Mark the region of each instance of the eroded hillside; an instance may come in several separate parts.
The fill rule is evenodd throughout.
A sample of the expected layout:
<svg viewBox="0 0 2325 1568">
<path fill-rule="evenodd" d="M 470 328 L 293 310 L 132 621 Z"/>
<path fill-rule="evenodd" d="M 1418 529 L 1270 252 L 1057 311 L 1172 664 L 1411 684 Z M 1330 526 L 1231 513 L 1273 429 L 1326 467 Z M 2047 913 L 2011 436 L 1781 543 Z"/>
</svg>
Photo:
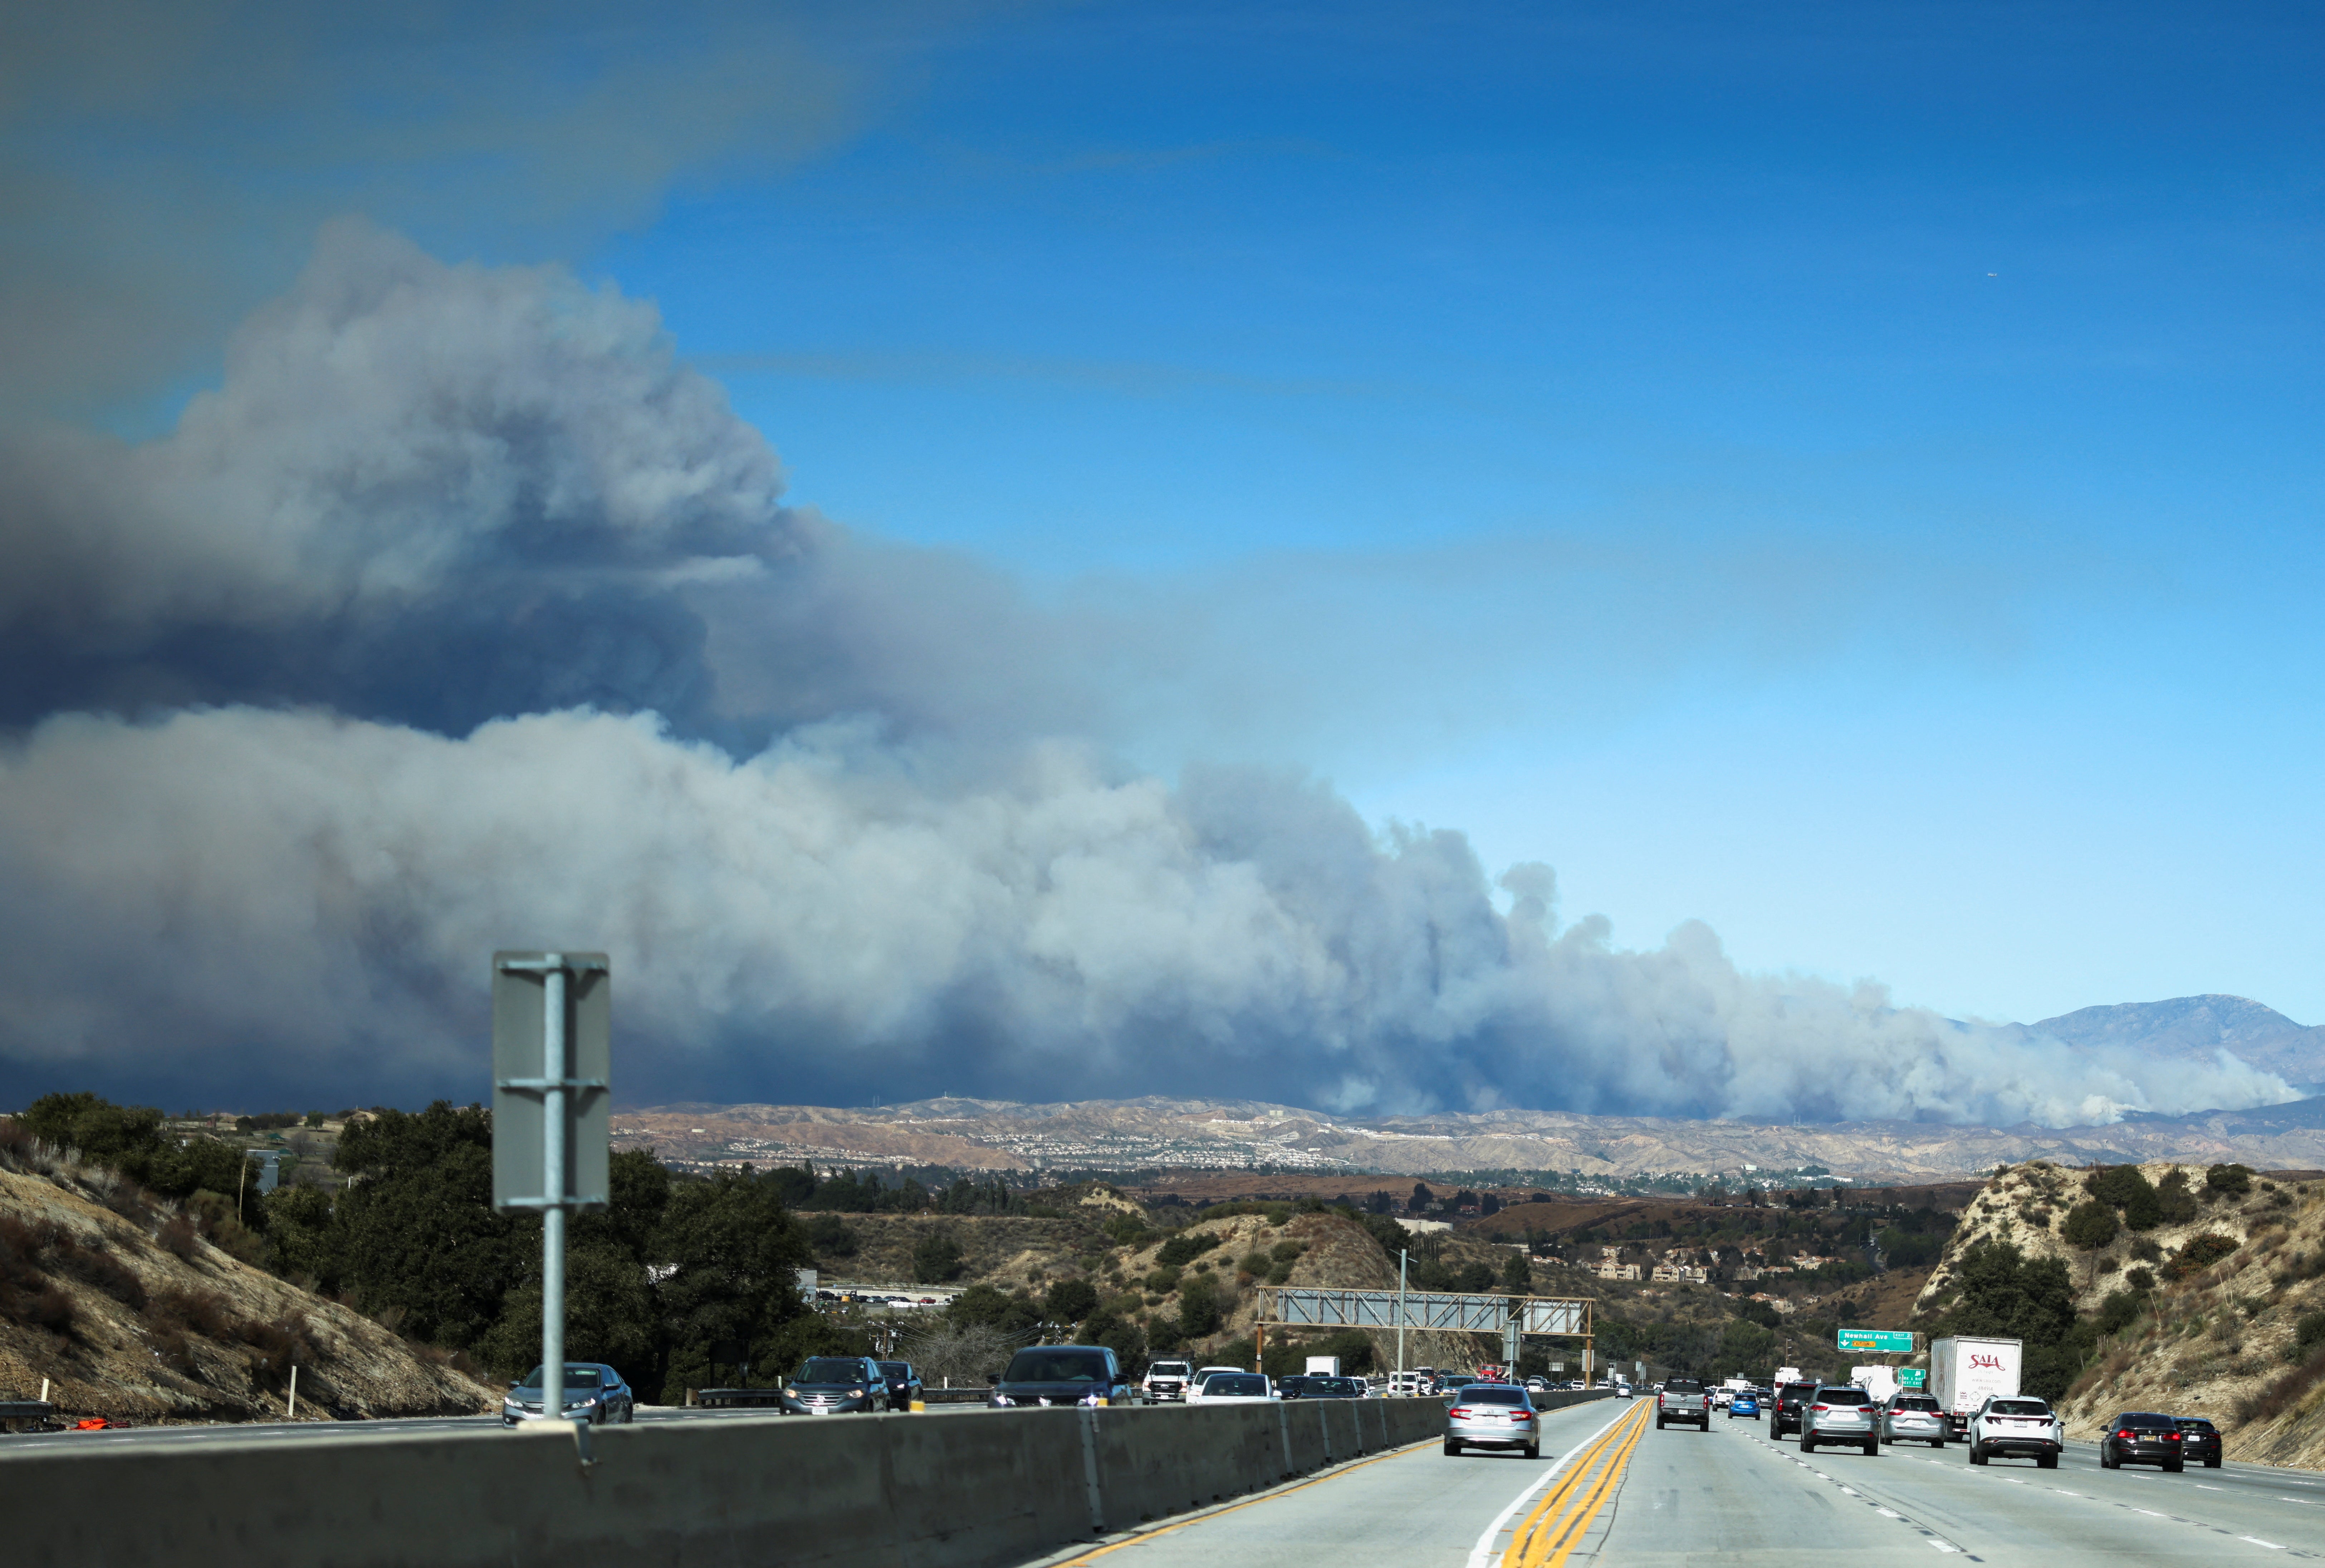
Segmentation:
<svg viewBox="0 0 2325 1568">
<path fill-rule="evenodd" d="M 51 1156 L 28 1164 L 20 1155 L 0 1164 L 0 1397 L 32 1398 L 48 1380 L 51 1399 L 62 1413 L 134 1421 L 283 1419 L 295 1362 L 301 1420 L 477 1413 L 496 1406 L 496 1391 L 451 1366 L 449 1358 L 414 1348 L 375 1321 L 241 1261 L 210 1242 L 173 1204 L 158 1204 L 112 1172 Z"/>
</svg>

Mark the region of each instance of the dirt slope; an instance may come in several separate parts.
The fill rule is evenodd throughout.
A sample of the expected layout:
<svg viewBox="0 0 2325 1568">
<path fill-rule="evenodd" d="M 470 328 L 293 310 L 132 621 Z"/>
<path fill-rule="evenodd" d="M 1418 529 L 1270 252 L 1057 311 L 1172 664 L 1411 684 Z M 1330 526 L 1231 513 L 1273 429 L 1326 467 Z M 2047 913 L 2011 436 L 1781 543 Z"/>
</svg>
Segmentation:
<svg viewBox="0 0 2325 1568">
<path fill-rule="evenodd" d="M 298 1367 L 301 1420 L 481 1412 L 496 1407 L 498 1393 L 431 1353 L 422 1353 L 373 1320 L 237 1260 L 106 1171 L 57 1163 L 51 1171 L 0 1169 L 0 1397 L 34 1398 L 46 1378 L 60 1411 L 133 1421 L 282 1419 L 292 1363 Z"/>
</svg>

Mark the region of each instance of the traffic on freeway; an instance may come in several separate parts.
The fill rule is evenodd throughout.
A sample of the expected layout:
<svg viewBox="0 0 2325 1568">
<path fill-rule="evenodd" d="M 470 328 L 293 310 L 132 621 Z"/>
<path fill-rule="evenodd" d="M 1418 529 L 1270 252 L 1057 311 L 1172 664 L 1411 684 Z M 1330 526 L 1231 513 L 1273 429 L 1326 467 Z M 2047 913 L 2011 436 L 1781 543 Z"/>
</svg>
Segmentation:
<svg viewBox="0 0 2325 1568">
<path fill-rule="evenodd" d="M 1221 1562 L 1342 1568 L 1352 1563 L 1395 1563 L 1419 1568 L 1541 1568 L 1594 1560 L 1627 1565 L 1719 1563 L 1913 1562 L 1926 1554 L 2042 1568 L 2120 1568 L 2121 1563 L 2217 1565 L 2325 1555 L 2325 1477 L 2235 1462 L 2181 1474 L 2102 1468 L 2097 1444 L 2068 1443 L 2054 1471 L 1996 1455 L 1975 1468 L 1962 1446 L 1801 1451 L 1750 1424 L 1655 1427 L 1651 1399 L 1597 1401 L 1538 1415 L 1539 1460 L 1520 1448 L 1421 1443 L 1125 1536 L 1040 1558 L 1039 1568 L 1209 1568 Z"/>
</svg>

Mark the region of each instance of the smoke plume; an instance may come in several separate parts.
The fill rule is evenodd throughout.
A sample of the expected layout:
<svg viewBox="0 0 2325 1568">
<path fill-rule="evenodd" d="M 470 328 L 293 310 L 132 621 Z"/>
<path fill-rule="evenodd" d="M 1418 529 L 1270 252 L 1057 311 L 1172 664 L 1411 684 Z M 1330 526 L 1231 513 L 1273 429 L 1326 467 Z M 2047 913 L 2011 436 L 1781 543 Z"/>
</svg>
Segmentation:
<svg viewBox="0 0 2325 1568">
<path fill-rule="evenodd" d="M 2234 1063 L 2126 1063 L 1890 1003 L 1880 989 L 1739 973 L 1708 927 L 1690 923 L 1653 951 L 1620 950 L 1597 918 L 1561 923 L 1548 867 L 1488 872 L 1459 833 L 1373 829 L 1325 786 L 1281 770 L 1190 767 L 1168 781 L 1121 763 L 1104 678 L 1147 633 L 1037 606 L 975 562 L 871 541 L 783 503 L 775 455 L 671 348 L 651 308 L 551 270 L 443 266 L 395 236 L 352 224 L 329 230 L 305 277 L 234 338 L 224 377 L 162 438 L 129 446 L 79 430 L 14 431 L 0 469 L 0 544 L 18 568 L 0 585 L 0 1088 L 147 1084 L 200 1099 L 401 1099 L 481 1089 L 486 955 L 507 945 L 607 948 L 616 965 L 624 1095 L 869 1102 L 948 1093 L 1050 1100 L 1171 1092 L 1249 1095 L 1348 1111 L 1519 1106 L 1689 1115 L 2064 1122 L 2287 1097 L 2280 1080 Z"/>
</svg>

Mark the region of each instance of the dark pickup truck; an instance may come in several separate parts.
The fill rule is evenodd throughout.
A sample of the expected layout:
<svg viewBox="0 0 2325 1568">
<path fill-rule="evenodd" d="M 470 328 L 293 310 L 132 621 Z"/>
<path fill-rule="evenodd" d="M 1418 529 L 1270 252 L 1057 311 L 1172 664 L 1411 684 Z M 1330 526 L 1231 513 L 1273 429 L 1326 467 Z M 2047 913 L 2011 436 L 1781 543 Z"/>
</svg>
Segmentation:
<svg viewBox="0 0 2325 1568">
<path fill-rule="evenodd" d="M 1707 1433 L 1710 1425 L 1710 1398 L 1705 1385 L 1700 1380 L 1689 1379 L 1672 1379 L 1666 1380 L 1657 1397 L 1656 1426 L 1661 1429 L 1674 1422 L 1692 1423 Z"/>
</svg>

